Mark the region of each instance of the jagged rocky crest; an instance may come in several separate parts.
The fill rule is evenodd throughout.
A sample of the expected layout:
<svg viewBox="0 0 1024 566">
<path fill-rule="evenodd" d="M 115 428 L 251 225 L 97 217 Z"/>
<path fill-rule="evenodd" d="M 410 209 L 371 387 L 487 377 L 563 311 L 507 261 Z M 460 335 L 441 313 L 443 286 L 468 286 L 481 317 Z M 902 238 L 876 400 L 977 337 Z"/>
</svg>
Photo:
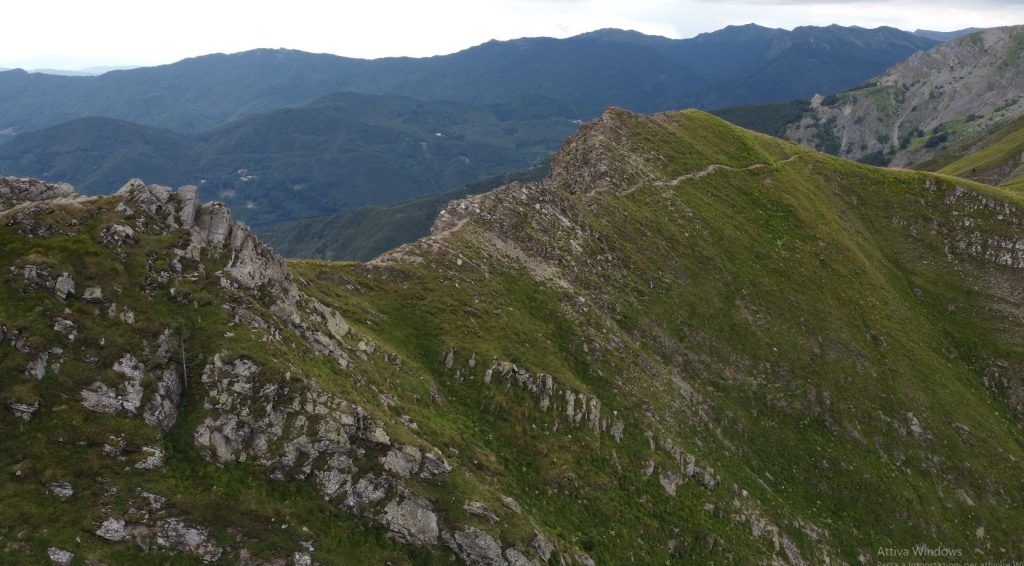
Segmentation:
<svg viewBox="0 0 1024 566">
<path fill-rule="evenodd" d="M 396 541 L 417 546 L 444 546 L 467 564 L 537 564 L 548 559 L 554 547 L 539 529 L 531 547 L 504 545 L 495 533 L 451 522 L 434 510 L 433 500 L 417 494 L 411 483 L 440 481 L 454 470 L 443 454 L 419 437 L 416 445 L 393 441 L 386 423 L 366 409 L 329 392 L 296 368 L 278 373 L 226 348 L 205 361 L 200 375 L 186 375 L 186 339 L 177 328 L 166 328 L 141 351 L 123 351 L 106 373 L 77 394 L 80 404 L 90 412 L 134 417 L 152 427 L 158 439 L 175 427 L 186 391 L 199 397 L 204 415 L 191 434 L 195 446 L 208 461 L 222 465 L 249 463 L 265 469 L 269 479 L 307 481 L 316 485 L 322 497 L 342 509 L 382 524 Z M 180 236 L 162 258 L 160 251 L 150 252 L 145 283 L 150 294 L 165 286 L 175 296 L 177 282 L 199 280 L 212 265 L 235 323 L 264 331 L 264 342 L 280 342 L 285 331 L 300 336 L 304 350 L 331 363 L 337 373 L 353 372 L 353 359 L 385 358 L 400 365 L 400 357 L 382 350 L 368 337 L 358 335 L 338 312 L 299 290 L 284 263 L 221 203 L 199 203 L 196 186 L 173 189 L 132 179 L 111 197 L 82 197 L 66 184 L 54 185 L 35 180 L 0 178 L 0 221 L 35 239 L 57 234 L 79 236 L 82 223 L 113 207 L 112 219 L 100 229 L 98 243 L 126 262 L 144 236 Z M 190 524 L 153 501 L 166 499 L 158 494 L 137 506 L 150 511 L 140 514 L 110 512 L 97 526 L 95 536 L 114 542 L 145 541 L 144 548 L 173 550 L 190 554 L 205 562 L 215 562 L 233 552 L 245 561 L 246 550 L 220 547 L 204 526 Z M 66 303 L 78 301 L 96 305 L 96 312 L 131 327 L 137 323 L 131 306 L 114 302 L 118 290 L 40 265 L 25 263 L 9 267 L 9 278 L 27 290 L 44 289 Z M 130 462 L 136 469 L 153 470 L 164 467 L 165 452 L 160 442 L 135 447 L 113 432 L 103 450 L 109 457 Z M 39 381 L 80 353 L 56 346 L 39 352 L 24 372 Z M 33 356 L 37 352 L 20 329 L 0 326 L 0 339 Z M 30 425 L 39 411 L 47 409 L 37 403 L 10 403 L 7 409 Z M 71 343 L 82 334 L 74 322 L 61 319 L 54 326 Z M 73 222 L 53 222 L 55 211 L 73 210 Z M 294 564 L 309 564 L 308 553 L 293 556 Z M 179 302 L 188 306 L 189 296 L 179 295 Z M 86 353 L 85 363 L 95 364 L 95 357 Z"/>
</svg>

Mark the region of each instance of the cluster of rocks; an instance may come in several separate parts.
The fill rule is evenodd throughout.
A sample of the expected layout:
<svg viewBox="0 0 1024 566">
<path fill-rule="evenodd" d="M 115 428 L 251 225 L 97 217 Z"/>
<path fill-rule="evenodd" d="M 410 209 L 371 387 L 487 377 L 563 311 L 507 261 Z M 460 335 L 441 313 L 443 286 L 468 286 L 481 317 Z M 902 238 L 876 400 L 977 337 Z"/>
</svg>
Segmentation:
<svg viewBox="0 0 1024 566">
<path fill-rule="evenodd" d="M 245 462 L 266 468 L 269 479 L 314 481 L 323 497 L 344 510 L 381 522 L 395 539 L 408 544 L 442 546 L 470 564 L 537 564 L 553 555 L 553 546 L 540 532 L 530 549 L 504 545 L 491 533 L 465 525 L 451 524 L 435 502 L 417 493 L 416 483 L 443 481 L 454 469 L 438 449 L 427 446 L 393 442 L 383 422 L 363 408 L 326 391 L 296 368 L 284 372 L 261 367 L 254 359 L 223 352 L 206 361 L 201 377 L 189 391 L 200 399 L 204 413 L 191 435 L 202 456 L 220 465 Z M 236 323 L 263 330 L 265 340 L 282 341 L 288 329 L 303 339 L 297 343 L 334 362 L 341 371 L 350 371 L 353 357 L 366 361 L 382 353 L 394 368 L 401 365 L 400 359 L 354 333 L 341 314 L 299 290 L 282 260 L 260 242 L 219 203 L 200 204 L 194 186 L 176 190 L 132 180 L 119 191 L 113 216 L 99 231 L 98 243 L 125 261 L 146 236 L 182 233 L 182 239 L 168 250 L 148 253 L 143 291 L 151 295 L 168 290 L 176 297 L 175 281 L 196 280 L 213 265 Z M 81 407 L 93 412 L 139 418 L 161 436 L 175 425 L 186 386 L 183 338 L 168 330 L 144 339 L 140 348 L 126 348 L 80 392 Z M 123 513 L 104 505 L 105 516 L 96 526 L 95 535 L 111 542 L 134 542 L 148 551 L 164 549 L 187 553 L 206 561 L 216 561 L 224 555 L 209 530 L 165 511 L 135 505 Z M 43 264 L 12 267 L 11 275 L 25 291 L 45 290 L 61 300 L 77 300 L 104 305 L 108 316 L 131 325 L 137 316 L 131 308 L 117 303 L 99 287 L 81 287 L 72 275 Z M 110 434 L 101 452 L 142 471 L 162 468 L 166 455 L 159 442 L 139 447 L 122 434 Z M 86 342 L 76 314 L 69 309 L 52 319 L 53 331 L 69 343 Z M 601 427 L 600 402 L 574 395 L 569 420 Z M 58 348 L 34 353 L 25 375 L 40 380 L 64 353 Z M 26 353 L 33 354 L 26 336 L 0 326 L 0 341 L 7 340 Z M 39 402 L 10 404 L 9 411 L 28 421 L 40 410 Z M 58 194 L 96 212 L 103 207 L 62 187 Z M 467 509 L 493 523 L 501 519 L 480 503 L 466 502 Z M 55 561 L 75 559 L 56 546 L 51 552 Z M 312 563 L 308 551 L 291 557 L 295 563 Z M 75 491 L 69 484 L 53 488 L 69 496 Z M 390 407 L 398 403 L 394 397 L 380 393 Z M 97 368 L 99 358 L 90 354 L 85 361 Z M 416 431 L 415 423 L 405 418 L 406 428 Z M 45 199 L 47 189 L 40 189 L 33 194 Z M 513 500 L 509 508 L 523 512 Z"/>
<path fill-rule="evenodd" d="M 173 515 L 165 508 L 166 498 L 158 495 L 140 490 L 131 500 L 130 506 L 124 516 L 108 516 L 101 521 L 94 533 L 98 537 L 113 543 L 132 542 L 146 551 L 166 550 L 185 553 L 196 557 L 205 563 L 217 562 L 225 552 L 218 544 L 207 528 L 193 524 Z"/>
<path fill-rule="evenodd" d="M 171 330 L 165 330 L 157 340 L 156 351 L 147 356 L 148 363 L 143 363 L 131 353 L 126 353 L 111 367 L 116 380 L 113 385 L 97 380 L 81 392 L 82 404 L 88 409 L 99 413 L 129 415 L 138 415 L 141 411 L 145 421 L 163 432 L 169 431 L 176 421 L 184 385 L 179 364 L 172 358 L 174 349 Z M 144 382 L 155 382 L 156 386 L 147 403 L 143 404 Z"/>
<path fill-rule="evenodd" d="M 596 434 L 609 433 L 617 441 L 621 441 L 625 428 L 624 422 L 615 416 L 610 419 L 606 416 L 602 416 L 602 404 L 599 397 L 572 390 L 557 384 L 551 375 L 543 373 L 534 374 L 509 362 L 495 360 L 483 373 L 480 378 L 484 384 L 511 383 L 533 395 L 542 411 L 551 410 L 570 425 L 579 425 L 584 424 Z M 447 369 L 453 371 L 453 377 L 460 380 L 475 379 L 477 362 L 475 351 L 463 366 L 456 367 L 458 351 L 451 347 L 442 354 L 442 362 Z M 554 431 L 559 430 L 559 420 L 554 423 Z"/>
<path fill-rule="evenodd" d="M 1005 201 L 992 198 L 956 185 L 945 195 L 944 202 L 955 217 L 951 226 L 947 226 L 946 241 L 947 251 L 971 256 L 987 262 L 1007 267 L 1018 268 L 1024 267 L 1024 234 L 1020 234 L 1019 213 L 1014 206 Z M 997 221 L 1001 224 L 1011 226 L 1015 235 L 1002 235 L 983 230 L 987 221 Z M 928 191 L 935 192 L 938 184 L 930 178 L 927 185 Z"/>
<path fill-rule="evenodd" d="M 35 179 L 8 177 L 0 177 L 0 206 L 17 202 L 34 202 L 75 196 L 73 185 L 65 183 L 54 184 Z"/>
</svg>

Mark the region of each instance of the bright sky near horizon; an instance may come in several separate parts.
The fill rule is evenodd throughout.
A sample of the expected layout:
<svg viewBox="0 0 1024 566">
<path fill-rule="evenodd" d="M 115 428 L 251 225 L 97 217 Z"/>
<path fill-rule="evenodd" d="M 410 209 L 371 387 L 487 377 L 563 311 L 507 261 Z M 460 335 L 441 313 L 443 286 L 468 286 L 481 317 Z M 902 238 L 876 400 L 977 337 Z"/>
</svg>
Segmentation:
<svg viewBox="0 0 1024 566">
<path fill-rule="evenodd" d="M 536 36 L 566 37 L 600 28 L 613 27 L 676 38 L 689 37 L 733 24 L 756 23 L 770 27 L 837 24 L 870 27 L 885 25 L 911 30 L 920 28 L 942 30 L 1024 24 L 1024 0 L 483 0 L 375 0 L 368 2 L 326 2 L 322 0 L 182 0 L 154 3 L 131 0 L 38 0 L 4 3 L 4 42 L 0 54 L 0 67 L 77 69 L 110 65 L 155 65 L 213 52 L 234 52 L 263 47 L 280 47 L 366 58 L 403 55 L 420 56 L 451 53 L 489 40 Z"/>
</svg>

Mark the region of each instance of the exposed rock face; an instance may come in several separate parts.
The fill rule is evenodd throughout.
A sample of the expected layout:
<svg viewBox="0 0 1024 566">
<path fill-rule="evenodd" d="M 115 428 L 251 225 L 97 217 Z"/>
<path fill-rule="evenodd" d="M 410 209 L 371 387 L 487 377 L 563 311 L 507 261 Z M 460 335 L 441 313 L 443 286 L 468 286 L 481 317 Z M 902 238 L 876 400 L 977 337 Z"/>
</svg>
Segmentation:
<svg viewBox="0 0 1024 566">
<path fill-rule="evenodd" d="M 414 475 L 419 469 L 422 461 L 422 453 L 418 448 L 411 446 L 402 446 L 392 449 L 385 457 L 383 463 L 384 469 L 395 474 L 404 479 L 408 479 Z"/>
<path fill-rule="evenodd" d="M 432 510 L 428 501 L 420 497 L 407 495 L 400 502 L 397 498 L 387 505 L 381 518 L 381 522 L 388 526 L 394 536 L 403 542 L 420 545 L 437 544 L 440 533 L 437 522 L 437 516 Z"/>
<path fill-rule="evenodd" d="M 34 179 L 29 179 L 9 177 L 0 177 L 0 208 L 19 202 L 30 202 L 56 199 L 75 196 L 74 187 L 66 183 L 54 184 Z"/>
<path fill-rule="evenodd" d="M 57 278 L 54 289 L 54 293 L 62 300 L 66 299 L 70 295 L 74 295 L 75 291 L 75 283 L 73 278 L 66 272 Z"/>
<path fill-rule="evenodd" d="M 105 520 L 97 530 L 95 534 L 100 537 L 112 542 L 120 542 L 124 540 L 128 537 L 125 521 L 121 519 L 111 517 Z"/>
<path fill-rule="evenodd" d="M 194 186 L 185 186 L 174 192 L 168 187 L 146 184 L 136 178 L 125 184 L 117 194 L 123 197 L 124 215 L 133 219 L 136 227 L 110 228 L 118 232 L 109 236 L 111 241 L 121 244 L 134 239 L 134 231 L 149 225 L 146 216 L 157 221 L 166 229 L 188 229 L 190 243 L 180 251 L 181 256 L 198 259 L 204 250 L 215 254 L 226 248 L 231 254 L 223 271 L 238 285 L 247 290 L 269 285 L 282 291 L 284 296 L 294 294 L 289 274 L 283 262 L 253 236 L 247 227 L 234 221 L 228 208 L 223 203 L 208 203 L 199 205 L 197 190 Z M 135 211 L 144 212 L 143 216 Z"/>
<path fill-rule="evenodd" d="M 471 514 L 483 518 L 492 523 L 496 523 L 500 522 L 499 517 L 492 513 L 486 505 L 480 502 L 474 501 L 467 501 L 464 505 L 464 509 Z"/>
<path fill-rule="evenodd" d="M 13 402 L 8 404 L 9 410 L 16 416 L 27 422 L 31 420 L 40 409 L 41 405 L 38 401 L 29 404 Z"/>
<path fill-rule="evenodd" d="M 473 527 L 463 531 L 456 532 L 450 545 L 453 551 L 466 563 L 470 565 L 491 566 L 506 566 L 501 547 L 492 536 Z"/>
<path fill-rule="evenodd" d="M 139 410 L 142 402 L 143 392 L 142 382 L 144 367 L 131 353 L 126 353 L 113 367 L 114 372 L 123 377 L 120 383 L 113 387 L 100 382 L 94 382 L 90 388 L 82 391 L 82 403 L 86 408 L 101 413 L 124 414 L 136 414 Z"/>
<path fill-rule="evenodd" d="M 57 482 L 49 485 L 50 492 L 62 499 L 66 499 L 74 495 L 74 490 L 72 485 L 67 482 Z"/>
<path fill-rule="evenodd" d="M 182 393 L 182 384 L 177 367 L 173 366 L 163 370 L 155 392 L 146 406 L 144 412 L 146 422 L 166 432 L 173 426 L 176 420 Z"/>
<path fill-rule="evenodd" d="M 55 564 L 62 566 L 70 566 L 73 562 L 75 554 L 67 550 L 55 547 L 50 547 L 47 552 L 49 559 Z"/>
<path fill-rule="evenodd" d="M 171 518 L 159 522 L 157 526 L 156 543 L 163 547 L 186 552 L 197 556 L 204 562 L 213 562 L 218 560 L 224 552 L 217 546 L 205 528 L 188 524 L 177 518 Z"/>
<path fill-rule="evenodd" d="M 1005 63 L 1013 58 L 1022 27 L 990 28 L 974 35 L 959 38 L 928 51 L 916 53 L 864 87 L 846 93 L 810 108 L 811 113 L 799 123 L 791 125 L 785 134 L 788 139 L 852 159 L 861 159 L 867 156 L 889 154 L 893 166 L 905 166 L 926 161 L 942 146 L 938 143 L 930 144 L 926 141 L 942 133 L 936 131 L 940 126 L 958 124 L 943 133 L 951 139 L 959 139 L 990 125 L 983 117 L 1006 123 L 1024 114 L 1024 104 L 1018 95 L 1024 88 L 1024 76 L 1019 65 Z"/>
<path fill-rule="evenodd" d="M 534 551 L 503 547 L 495 534 L 448 521 L 441 503 L 418 494 L 425 482 L 443 486 L 454 467 L 439 451 L 417 437 L 413 446 L 408 434 L 418 434 L 416 423 L 405 413 L 390 420 L 324 390 L 316 380 L 295 367 L 258 363 L 247 355 L 205 354 L 200 377 L 184 374 L 197 361 L 186 359 L 188 331 L 168 330 L 158 336 L 150 335 L 149 309 L 133 303 L 117 282 L 80 281 L 48 263 L 11 265 L 10 276 L 25 292 L 44 290 L 67 302 L 68 308 L 46 320 L 60 340 L 74 341 L 74 362 L 90 364 L 97 372 L 80 385 L 81 407 L 94 412 L 117 415 L 149 424 L 149 439 L 140 440 L 122 432 L 111 432 L 97 449 L 118 467 L 136 474 L 159 474 L 169 456 L 160 438 L 181 423 L 177 412 L 185 394 L 193 395 L 201 413 L 190 437 L 206 460 L 224 466 L 242 462 L 263 468 L 271 480 L 313 481 L 322 497 L 340 509 L 384 524 L 393 539 L 412 545 L 444 545 L 465 561 L 477 564 L 532 564 Z M 104 252 L 127 263 L 152 236 L 182 236 L 172 247 L 148 254 L 143 292 L 153 298 L 169 292 L 181 305 L 189 305 L 188 294 L 176 295 L 181 288 L 210 274 L 225 310 L 235 315 L 232 324 L 267 331 L 262 340 L 271 344 L 287 340 L 340 375 L 362 379 L 349 365 L 387 361 L 387 371 L 403 371 L 401 358 L 352 328 L 340 313 L 299 290 L 284 263 L 265 247 L 220 204 L 199 204 L 194 186 L 177 190 L 132 180 L 117 193 L 115 207 L 103 202 L 104 223 L 97 234 Z M 105 540 L 189 554 L 203 561 L 216 561 L 225 554 L 208 529 L 169 515 L 163 496 L 145 494 L 136 496 L 128 507 L 104 506 L 106 517 L 94 532 Z M 10 337 L 2 325 L 4 348 L 10 341 L 26 354 L 26 374 L 34 379 L 56 374 L 64 355 L 60 347 L 39 352 L 25 336 Z M 86 312 L 106 313 L 104 324 L 129 325 L 133 346 L 111 350 L 105 336 L 94 342 Z M 549 380 L 502 366 L 494 371 L 494 380 L 509 378 L 553 405 L 557 392 Z M 574 393 L 575 406 L 565 417 L 582 426 L 601 427 L 600 401 Z M 9 410 L 29 422 L 40 409 L 40 403 L 8 403 Z M 376 396 L 386 408 L 396 410 L 407 400 L 383 390 Z M 500 520 L 484 504 L 469 501 L 467 510 L 494 523 Z M 479 366 L 477 355 L 458 356 L 451 349 L 447 365 Z M 108 350 L 77 357 L 77 348 L 96 343 Z M 58 497 L 70 497 L 75 489 L 62 485 L 53 488 Z M 312 561 L 309 552 L 293 553 L 294 561 Z M 116 353 L 106 371 L 98 361 Z M 81 497 L 89 497 L 89 489 L 81 488 Z M 79 298 L 76 283 L 86 288 Z"/>
</svg>

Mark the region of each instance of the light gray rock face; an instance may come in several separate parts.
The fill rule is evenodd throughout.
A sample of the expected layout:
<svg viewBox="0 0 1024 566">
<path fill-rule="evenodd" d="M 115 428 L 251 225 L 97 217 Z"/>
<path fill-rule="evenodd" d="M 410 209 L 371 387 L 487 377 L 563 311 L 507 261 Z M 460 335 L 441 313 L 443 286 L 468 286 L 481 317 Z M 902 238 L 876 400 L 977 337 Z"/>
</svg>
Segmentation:
<svg viewBox="0 0 1024 566">
<path fill-rule="evenodd" d="M 121 519 L 111 517 L 106 519 L 95 533 L 98 536 L 112 542 L 120 542 L 125 540 L 128 536 L 125 521 Z"/>
<path fill-rule="evenodd" d="M 35 401 L 34 403 L 28 404 L 13 402 L 8 405 L 8 409 L 16 416 L 27 422 L 32 420 L 33 417 L 37 414 L 41 407 L 40 401 Z"/>
<path fill-rule="evenodd" d="M 143 458 L 134 466 L 139 469 L 150 470 L 161 468 L 164 464 L 165 454 L 161 448 L 147 446 L 142 448 Z"/>
<path fill-rule="evenodd" d="M 500 544 L 488 534 L 475 528 L 470 527 L 466 530 L 454 533 L 454 545 L 453 552 L 468 565 L 475 566 L 505 566 L 505 561 Z"/>
<path fill-rule="evenodd" d="M 430 504 L 426 499 L 416 496 L 409 495 L 400 501 L 396 499 L 387 505 L 380 519 L 390 530 L 393 536 L 404 543 L 419 545 L 429 545 L 438 543 L 439 531 L 436 514 L 432 510 Z"/>
<path fill-rule="evenodd" d="M 292 562 L 293 566 L 312 566 L 313 562 L 312 558 L 310 554 L 306 552 L 295 552 L 292 556 Z"/>
<path fill-rule="evenodd" d="M 67 482 L 58 482 L 54 483 L 50 483 L 48 487 L 51 493 L 62 499 L 66 499 L 74 495 L 74 490 L 72 485 Z"/>
<path fill-rule="evenodd" d="M 438 453 L 427 452 L 423 454 L 422 465 L 422 471 L 419 477 L 423 479 L 430 479 L 451 473 L 452 469 L 451 465 Z"/>
<path fill-rule="evenodd" d="M 624 423 L 621 421 L 617 421 L 612 425 L 610 429 L 610 433 L 617 442 L 621 442 L 625 427 Z"/>
<path fill-rule="evenodd" d="M 47 364 L 49 357 L 49 352 L 42 352 L 31 362 L 29 364 L 25 371 L 25 376 L 38 380 L 42 380 L 46 373 Z"/>
<path fill-rule="evenodd" d="M 500 521 L 499 517 L 492 513 L 486 505 L 480 502 L 472 501 L 468 501 L 464 503 L 464 510 L 471 514 L 485 519 L 492 523 L 497 523 Z"/>
<path fill-rule="evenodd" d="M 504 506 L 511 511 L 518 514 L 522 513 L 522 509 L 520 505 L 512 498 L 501 494 L 500 498 Z"/>
<path fill-rule="evenodd" d="M 53 330 L 61 334 L 70 341 L 74 341 L 77 335 L 77 326 L 72 321 L 58 317 L 54 322 Z"/>
<path fill-rule="evenodd" d="M 127 353 L 113 366 L 113 370 L 125 378 L 117 385 L 112 387 L 97 381 L 81 392 L 83 405 L 87 408 L 96 412 L 114 414 L 137 414 L 141 406 L 143 394 L 142 380 L 144 367 L 131 353 Z"/>
<path fill-rule="evenodd" d="M 10 204 L 21 202 L 29 202 L 76 196 L 73 186 L 67 183 L 53 184 L 38 180 L 12 177 L 0 177 L 0 208 L 6 202 Z"/>
<path fill-rule="evenodd" d="M 197 210 L 199 206 L 198 193 L 197 187 L 190 185 L 178 188 L 177 194 L 180 205 L 179 212 L 179 221 L 182 227 L 189 229 L 193 227 Z"/>
<path fill-rule="evenodd" d="M 157 526 L 156 543 L 162 547 L 185 552 L 198 556 L 204 562 L 213 562 L 218 560 L 223 553 L 205 528 L 194 525 L 188 524 L 177 518 L 161 520 Z"/>
<path fill-rule="evenodd" d="M 132 246 L 138 243 L 135 232 L 130 226 L 120 223 L 109 225 L 101 231 L 99 240 L 100 244 L 110 248 L 120 248 L 124 246 Z"/>
<path fill-rule="evenodd" d="M 383 463 L 384 469 L 404 479 L 409 479 L 419 470 L 422 460 L 422 453 L 417 447 L 405 445 L 393 448 L 384 458 Z"/>
<path fill-rule="evenodd" d="M 529 557 L 519 549 L 513 548 L 507 548 L 504 554 L 509 566 L 539 566 L 539 562 Z"/>
<path fill-rule="evenodd" d="M 144 412 L 144 418 L 147 423 L 158 428 L 163 432 L 168 432 L 175 423 L 181 398 L 183 385 L 176 366 L 170 366 L 163 369 L 154 394 L 146 406 Z"/>
<path fill-rule="evenodd" d="M 72 564 L 75 556 L 73 553 L 67 550 L 55 547 L 50 547 L 47 552 L 48 556 L 52 563 L 62 566 L 68 566 Z"/>
<path fill-rule="evenodd" d="M 553 544 L 541 533 L 539 531 L 535 531 L 536 535 L 531 545 L 543 562 L 548 562 L 555 549 Z"/>
<path fill-rule="evenodd" d="M 352 507 L 366 507 L 382 501 L 386 496 L 391 487 L 392 483 L 386 476 L 378 474 L 370 473 L 360 479 L 353 487 L 351 495 L 346 504 Z"/>
<path fill-rule="evenodd" d="M 103 293 L 102 288 L 98 287 L 89 287 L 84 290 L 82 296 L 82 300 L 92 303 L 100 303 L 104 302 L 104 297 Z"/>
<path fill-rule="evenodd" d="M 208 203 L 200 206 L 199 218 L 197 224 L 206 229 L 206 234 L 207 242 L 210 246 L 218 248 L 222 246 L 227 239 L 231 229 L 231 218 L 230 213 L 227 207 L 221 203 Z"/>
<path fill-rule="evenodd" d="M 232 245 L 237 241 L 237 247 L 233 247 L 234 255 L 230 264 L 225 270 L 238 284 L 245 288 L 254 289 L 268 284 L 277 285 L 284 285 L 290 280 L 290 276 L 284 263 L 264 246 L 243 226 L 235 224 L 232 229 L 233 240 Z"/>
<path fill-rule="evenodd" d="M 54 288 L 54 294 L 63 301 L 69 296 L 73 296 L 75 293 L 75 283 L 73 278 L 66 272 L 57 278 Z"/>
</svg>

